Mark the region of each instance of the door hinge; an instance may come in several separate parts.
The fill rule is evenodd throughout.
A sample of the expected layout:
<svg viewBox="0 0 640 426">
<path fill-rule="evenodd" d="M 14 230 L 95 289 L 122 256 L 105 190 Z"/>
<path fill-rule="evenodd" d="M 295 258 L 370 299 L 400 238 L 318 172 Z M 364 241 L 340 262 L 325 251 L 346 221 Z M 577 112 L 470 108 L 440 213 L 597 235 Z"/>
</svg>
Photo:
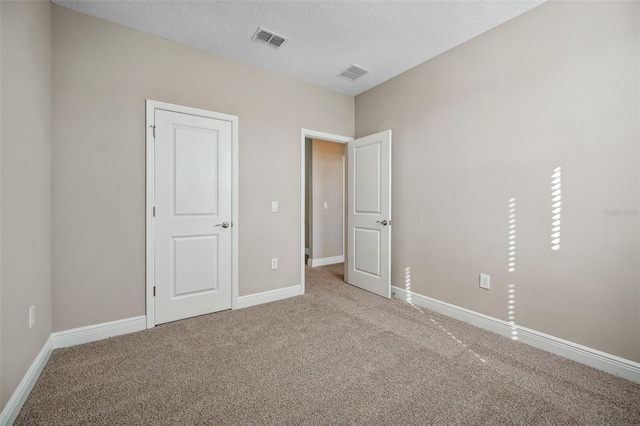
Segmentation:
<svg viewBox="0 0 640 426">
<path fill-rule="evenodd" d="M 156 294 L 156 288 L 154 285 L 153 290 L 153 295 L 155 298 Z"/>
<path fill-rule="evenodd" d="M 155 206 L 153 206 L 153 214 L 152 212 L 153 216 L 154 218 L 156 214 L 155 211 Z"/>
</svg>

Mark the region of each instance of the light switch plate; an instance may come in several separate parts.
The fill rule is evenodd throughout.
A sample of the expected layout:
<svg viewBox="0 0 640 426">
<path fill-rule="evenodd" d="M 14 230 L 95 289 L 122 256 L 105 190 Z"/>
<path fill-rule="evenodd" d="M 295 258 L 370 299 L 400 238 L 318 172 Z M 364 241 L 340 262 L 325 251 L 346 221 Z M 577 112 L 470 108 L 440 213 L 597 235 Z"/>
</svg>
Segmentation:
<svg viewBox="0 0 640 426">
<path fill-rule="evenodd" d="M 490 288 L 490 275 L 486 274 L 480 274 L 480 288 L 481 288 L 489 290 Z"/>
<path fill-rule="evenodd" d="M 278 212 L 278 202 L 276 201 L 272 201 L 271 206 L 271 211 L 275 213 L 276 212 Z"/>
<path fill-rule="evenodd" d="M 33 327 L 35 324 L 35 305 L 31 305 L 29 309 L 29 328 L 33 328 Z"/>
</svg>

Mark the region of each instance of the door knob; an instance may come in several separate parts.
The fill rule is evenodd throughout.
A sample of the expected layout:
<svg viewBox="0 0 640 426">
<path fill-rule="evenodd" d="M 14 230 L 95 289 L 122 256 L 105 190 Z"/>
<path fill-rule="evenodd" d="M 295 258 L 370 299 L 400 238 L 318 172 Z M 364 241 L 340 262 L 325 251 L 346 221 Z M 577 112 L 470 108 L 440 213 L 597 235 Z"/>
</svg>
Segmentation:
<svg viewBox="0 0 640 426">
<path fill-rule="evenodd" d="M 384 226 L 387 226 L 389 222 L 386 219 L 381 221 L 375 221 L 378 223 Z"/>
<path fill-rule="evenodd" d="M 227 228 L 230 226 L 230 223 L 226 221 L 223 222 L 223 223 L 215 225 L 216 227 L 220 227 Z"/>
</svg>

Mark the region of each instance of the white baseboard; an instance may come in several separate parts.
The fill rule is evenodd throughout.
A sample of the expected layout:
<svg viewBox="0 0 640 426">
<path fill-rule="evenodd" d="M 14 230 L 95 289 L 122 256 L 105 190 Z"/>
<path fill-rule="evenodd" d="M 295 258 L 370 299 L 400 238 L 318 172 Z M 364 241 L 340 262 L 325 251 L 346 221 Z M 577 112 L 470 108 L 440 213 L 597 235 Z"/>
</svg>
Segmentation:
<svg viewBox="0 0 640 426">
<path fill-rule="evenodd" d="M 257 293 L 239 297 L 237 307 L 238 309 L 275 301 L 301 295 L 301 284 L 289 287 Z"/>
<path fill-rule="evenodd" d="M 339 263 L 343 263 L 344 261 L 344 257 L 345 256 L 341 255 L 340 256 L 336 256 L 324 258 L 313 259 L 309 258 L 308 261 L 308 265 L 312 267 L 315 267 L 329 265 Z"/>
<path fill-rule="evenodd" d="M 640 363 L 629 360 L 572 342 L 521 326 L 517 325 L 518 340 L 535 347 L 575 361 L 640 384 Z M 511 338 L 512 327 L 508 322 L 412 292 L 408 292 L 404 289 L 392 286 L 393 297 L 407 301 L 409 294 L 413 304 L 468 323 L 504 336 Z"/>
<path fill-rule="evenodd" d="M 96 341 L 115 336 L 141 331 L 146 329 L 146 316 L 140 316 L 103 323 L 52 333 L 54 349 L 72 346 Z"/>
<path fill-rule="evenodd" d="M 53 338 L 50 336 L 28 370 L 11 397 L 0 414 L 0 426 L 5 426 L 13 424 L 26 400 L 38 379 L 48 360 L 53 350 Z"/>
<path fill-rule="evenodd" d="M 115 336 L 143 330 L 146 330 L 146 316 L 141 316 L 104 323 L 58 332 L 52 333 L 4 408 L 0 414 L 0 426 L 10 425 L 14 422 L 54 349 L 72 346 L 104 339 Z"/>
</svg>

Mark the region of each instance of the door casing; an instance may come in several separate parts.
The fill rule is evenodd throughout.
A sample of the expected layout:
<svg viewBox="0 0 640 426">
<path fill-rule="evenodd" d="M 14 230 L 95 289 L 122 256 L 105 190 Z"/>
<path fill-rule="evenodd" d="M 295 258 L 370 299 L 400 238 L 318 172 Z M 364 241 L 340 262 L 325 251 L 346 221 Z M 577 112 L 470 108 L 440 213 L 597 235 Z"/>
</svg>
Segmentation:
<svg viewBox="0 0 640 426">
<path fill-rule="evenodd" d="M 230 115 L 194 108 L 151 100 L 146 100 L 146 107 L 146 243 L 146 316 L 147 328 L 153 328 L 155 324 L 155 310 L 153 289 L 155 281 L 154 248 L 154 218 L 153 213 L 154 205 L 155 179 L 154 175 L 155 163 L 155 140 L 154 136 L 155 116 L 155 110 L 157 109 L 216 119 L 230 122 L 232 127 L 232 208 L 231 219 L 232 223 L 231 232 L 232 236 L 231 261 L 231 284 L 232 296 L 231 305 L 232 309 L 236 309 L 238 305 L 238 231 L 239 227 L 238 214 L 238 117 Z"/>
</svg>

